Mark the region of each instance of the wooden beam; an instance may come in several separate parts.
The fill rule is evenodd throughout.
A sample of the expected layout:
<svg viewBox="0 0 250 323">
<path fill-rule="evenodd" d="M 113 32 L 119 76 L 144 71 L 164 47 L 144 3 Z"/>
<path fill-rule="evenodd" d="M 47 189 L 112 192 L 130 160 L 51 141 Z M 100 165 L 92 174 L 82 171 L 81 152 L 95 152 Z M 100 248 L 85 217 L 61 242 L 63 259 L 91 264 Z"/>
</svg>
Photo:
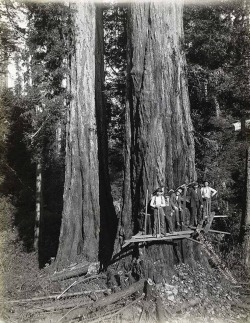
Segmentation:
<svg viewBox="0 0 250 323">
<path fill-rule="evenodd" d="M 232 233 L 222 231 L 209 229 L 208 232 L 216 233 L 221 234 L 225 234 L 229 235 Z"/>
<path fill-rule="evenodd" d="M 130 243 L 148 242 L 151 241 L 163 241 L 179 239 L 190 237 L 189 235 L 170 235 L 172 236 L 162 237 L 152 237 L 151 235 L 151 238 L 144 239 L 143 236 L 141 238 L 135 239 L 125 240 L 125 242 L 123 246 L 121 247 L 123 248 L 129 244 Z"/>
<path fill-rule="evenodd" d="M 228 215 L 215 215 L 214 218 L 223 218 L 230 217 Z"/>
<path fill-rule="evenodd" d="M 203 244 L 197 240 L 193 239 L 189 237 L 187 237 L 185 238 L 191 241 L 195 242 L 199 244 Z"/>
<path fill-rule="evenodd" d="M 187 230 L 185 231 L 178 231 L 171 233 L 166 233 L 166 237 L 174 236 L 178 236 L 183 235 L 192 234 L 193 232 L 193 230 Z M 145 239 L 145 240 L 149 238 L 150 240 L 153 237 L 151 233 L 150 235 L 143 235 L 143 239 Z M 142 237 L 142 235 L 138 235 L 138 234 L 133 236 L 130 238 L 137 239 L 141 239 Z"/>
</svg>

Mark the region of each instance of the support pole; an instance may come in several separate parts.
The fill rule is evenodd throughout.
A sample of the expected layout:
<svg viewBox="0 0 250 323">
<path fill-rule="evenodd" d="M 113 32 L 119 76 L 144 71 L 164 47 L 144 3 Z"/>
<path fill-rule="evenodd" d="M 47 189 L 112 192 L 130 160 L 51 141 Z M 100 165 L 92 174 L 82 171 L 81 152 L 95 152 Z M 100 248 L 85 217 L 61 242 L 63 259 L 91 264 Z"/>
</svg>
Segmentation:
<svg viewBox="0 0 250 323">
<path fill-rule="evenodd" d="M 148 205 L 148 188 L 147 190 L 146 195 L 146 199 L 145 214 L 144 229 L 144 234 L 147 234 L 147 217 L 148 215 L 147 213 L 148 209 L 147 211 Z"/>
</svg>

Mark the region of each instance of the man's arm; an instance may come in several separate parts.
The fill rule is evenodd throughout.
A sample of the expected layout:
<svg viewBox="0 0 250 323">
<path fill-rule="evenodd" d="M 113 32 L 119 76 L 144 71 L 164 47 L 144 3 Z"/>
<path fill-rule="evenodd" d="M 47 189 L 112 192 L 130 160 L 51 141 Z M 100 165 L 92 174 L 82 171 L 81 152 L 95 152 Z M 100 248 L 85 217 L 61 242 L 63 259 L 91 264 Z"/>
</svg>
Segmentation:
<svg viewBox="0 0 250 323">
<path fill-rule="evenodd" d="M 155 196 L 153 196 L 150 203 L 150 206 L 154 208 L 155 207 L 154 202 L 155 204 Z"/>
<path fill-rule="evenodd" d="M 216 190 L 212 188 L 210 188 L 211 190 L 211 197 L 215 196 L 217 194 L 217 190 Z"/>
</svg>

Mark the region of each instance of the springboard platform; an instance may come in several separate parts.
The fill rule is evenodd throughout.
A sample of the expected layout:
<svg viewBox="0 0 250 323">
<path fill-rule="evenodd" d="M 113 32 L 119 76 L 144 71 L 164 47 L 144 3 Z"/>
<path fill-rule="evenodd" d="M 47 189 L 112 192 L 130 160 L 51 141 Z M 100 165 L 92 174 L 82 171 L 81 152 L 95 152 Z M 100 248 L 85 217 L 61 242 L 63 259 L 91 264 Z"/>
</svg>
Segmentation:
<svg viewBox="0 0 250 323">
<path fill-rule="evenodd" d="M 210 232 L 212 233 L 225 234 L 229 234 L 231 233 L 222 231 L 216 230 L 214 230 L 210 229 L 214 218 L 224 217 L 228 217 L 224 215 L 218 215 L 210 214 L 212 215 L 210 221 L 209 221 L 203 226 L 204 222 L 196 227 L 192 226 L 187 228 L 190 230 L 177 231 L 172 233 L 166 233 L 165 235 L 159 234 L 157 236 L 150 234 L 143 234 L 143 232 L 140 232 L 133 236 L 129 239 L 125 240 L 123 246 L 122 244 L 122 248 L 124 248 L 130 244 L 132 243 L 151 242 L 159 242 L 170 241 L 174 240 L 187 238 L 188 239 L 192 239 L 192 238 L 195 233 L 199 233 L 202 232 L 206 234 Z"/>
</svg>

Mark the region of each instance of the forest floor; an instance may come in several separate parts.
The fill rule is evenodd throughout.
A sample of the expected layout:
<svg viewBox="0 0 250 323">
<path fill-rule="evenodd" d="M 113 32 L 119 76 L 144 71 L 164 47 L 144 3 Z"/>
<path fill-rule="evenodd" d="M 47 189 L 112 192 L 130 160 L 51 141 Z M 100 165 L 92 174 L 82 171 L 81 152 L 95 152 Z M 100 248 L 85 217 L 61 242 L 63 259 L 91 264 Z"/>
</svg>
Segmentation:
<svg viewBox="0 0 250 323">
<path fill-rule="evenodd" d="M 77 322 L 129 322 L 133 323 L 170 322 L 174 323 L 189 322 L 219 323 L 230 322 L 250 322 L 250 281 L 239 269 L 231 274 L 238 278 L 236 284 L 226 279 L 218 269 L 204 268 L 198 263 L 192 269 L 186 264 L 180 264 L 175 267 L 175 273 L 165 283 L 155 284 L 149 281 L 148 285 L 151 289 L 151 297 L 145 296 L 140 284 L 132 293 L 128 293 L 128 286 L 108 285 L 106 274 L 96 274 L 94 266 L 84 277 L 90 278 L 80 283 L 79 279 L 83 280 L 83 276 L 55 282 L 51 280 L 52 274 L 50 265 L 40 270 L 38 266 L 37 255 L 33 253 L 26 253 L 17 237 L 17 233 L 13 228 L 0 232 L 1 259 L 0 263 L 1 285 L 1 303 L 0 321 L 13 323 L 22 322 Z M 112 300 L 113 295 L 120 295 L 116 301 Z M 102 303 L 102 299 L 111 300 L 111 302 Z M 73 282 L 75 285 L 66 290 Z M 76 319 L 77 314 L 80 318 Z M 59 296 L 64 291 L 63 295 Z"/>
</svg>

